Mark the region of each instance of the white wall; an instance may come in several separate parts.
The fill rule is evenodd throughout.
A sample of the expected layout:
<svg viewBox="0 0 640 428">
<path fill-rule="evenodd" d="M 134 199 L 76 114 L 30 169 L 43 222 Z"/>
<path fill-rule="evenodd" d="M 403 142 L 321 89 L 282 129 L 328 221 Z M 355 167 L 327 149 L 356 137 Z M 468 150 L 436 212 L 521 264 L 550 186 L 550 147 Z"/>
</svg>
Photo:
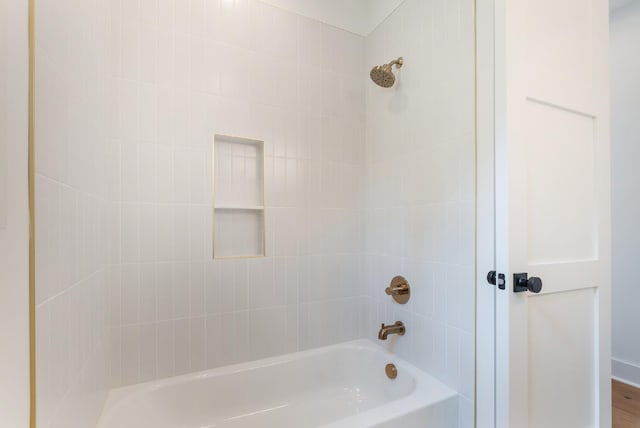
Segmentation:
<svg viewBox="0 0 640 428">
<path fill-rule="evenodd" d="M 36 160 L 36 275 L 37 363 L 37 411 L 38 427 L 86 428 L 95 425 L 106 395 L 108 376 L 109 339 L 107 325 L 107 215 L 110 204 L 107 198 L 107 141 L 105 133 L 106 102 L 105 83 L 106 68 L 107 0 L 78 1 L 36 0 L 35 150 Z"/>
<path fill-rule="evenodd" d="M 110 77 L 111 155 L 113 213 L 110 252 L 110 322 L 114 346 L 111 367 L 112 385 L 128 384 L 354 339 L 361 336 L 363 225 L 364 103 L 363 38 L 258 1 L 219 2 L 163 0 L 117 2 L 111 21 L 111 60 L 115 63 Z M 266 156 L 267 258 L 240 260 L 211 260 L 211 150 L 213 133 L 264 139 Z"/>
<path fill-rule="evenodd" d="M 366 256 L 365 279 L 368 295 L 368 336 L 374 340 L 379 324 L 402 320 L 407 325 L 407 335 L 392 338 L 386 345 L 461 393 L 460 426 L 473 426 L 474 369 L 475 257 L 474 223 L 475 207 L 474 68 L 474 4 L 471 0 L 425 2 L 421 0 L 407 0 L 379 27 L 366 39 L 366 65 L 384 64 L 400 55 L 404 57 L 404 68 L 395 71 L 398 80 L 392 89 L 383 89 L 367 80 L 366 121 Z M 406 306 L 397 305 L 383 291 L 394 275 L 405 275 L 412 287 L 411 299 Z"/>
<path fill-rule="evenodd" d="M 5 186 L 4 198 L 0 198 L 1 221 L 0 228 L 0 351 L 1 355 L 0 374 L 0 427 L 27 427 L 29 423 L 29 354 L 28 269 L 29 257 L 28 252 L 29 232 L 27 156 L 28 152 L 28 33 L 27 19 L 28 13 L 27 2 L 16 0 L 0 0 L 0 170 L 0 174 L 8 181 L 0 183 Z"/>
<path fill-rule="evenodd" d="M 610 11 L 614 11 L 619 8 L 623 7 L 633 2 L 635 0 L 610 0 Z"/>
<path fill-rule="evenodd" d="M 637 222 L 640 217 L 640 195 L 638 191 L 640 172 L 638 165 L 640 161 L 640 56 L 637 51 L 640 44 L 640 1 L 635 0 L 628 5 L 615 10 L 611 16 L 611 37 L 610 44 L 611 78 L 612 176 L 612 283 L 613 363 L 612 370 L 615 377 L 640 385 L 640 341 L 638 333 L 640 322 L 640 289 L 637 278 L 637 267 L 640 254 L 640 229 Z"/>
</svg>

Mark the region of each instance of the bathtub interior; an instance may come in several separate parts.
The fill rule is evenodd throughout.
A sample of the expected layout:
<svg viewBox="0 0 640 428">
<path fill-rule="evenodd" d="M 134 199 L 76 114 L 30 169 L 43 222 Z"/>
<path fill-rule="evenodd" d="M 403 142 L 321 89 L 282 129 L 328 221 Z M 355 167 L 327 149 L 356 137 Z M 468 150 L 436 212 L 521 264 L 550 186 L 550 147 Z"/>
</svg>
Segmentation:
<svg viewBox="0 0 640 428">
<path fill-rule="evenodd" d="M 365 340 L 279 357 L 215 369 L 210 371 L 117 389 L 111 392 L 99 428 L 123 428 L 140 426 L 197 428 L 204 427 L 263 427 L 296 428 L 328 426 L 336 427 L 371 426 L 390 415 L 408 413 L 401 408 L 408 403 L 414 411 L 432 398 L 424 390 L 420 397 L 415 397 L 419 384 L 415 369 L 401 360 L 394 361 L 400 370 L 395 381 L 387 378 L 383 369 L 391 357 Z M 435 399 L 451 398 L 456 395 L 451 392 Z M 385 411 L 380 409 L 389 404 L 393 406 Z M 370 420 L 365 423 L 367 412 Z"/>
</svg>

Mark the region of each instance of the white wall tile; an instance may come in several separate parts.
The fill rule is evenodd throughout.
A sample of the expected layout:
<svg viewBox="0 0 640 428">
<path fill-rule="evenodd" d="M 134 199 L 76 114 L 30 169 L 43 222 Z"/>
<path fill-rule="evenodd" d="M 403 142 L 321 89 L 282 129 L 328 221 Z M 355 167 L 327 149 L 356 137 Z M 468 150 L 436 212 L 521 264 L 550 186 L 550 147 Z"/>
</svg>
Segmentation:
<svg viewBox="0 0 640 428">
<path fill-rule="evenodd" d="M 145 12 L 142 16 L 142 26 L 140 36 L 140 77 L 142 81 L 155 83 L 157 80 L 157 68 L 158 46 L 157 40 L 160 28 L 158 24 L 159 18 L 159 0 L 141 0 L 141 10 Z"/>
<path fill-rule="evenodd" d="M 200 261 L 204 260 L 210 256 L 211 252 L 211 247 L 205 247 L 207 232 L 205 225 L 211 219 L 211 211 L 210 207 L 203 205 L 193 205 L 189 207 L 189 258 L 193 261 L 197 260 Z"/>
<path fill-rule="evenodd" d="M 189 29 L 192 35 L 197 36 L 203 36 L 205 29 L 205 21 L 206 17 L 205 8 L 205 0 L 190 0 L 190 10 Z"/>
<path fill-rule="evenodd" d="M 157 330 L 157 324 L 144 324 L 140 326 L 140 334 L 139 338 L 140 342 L 139 360 L 140 364 L 139 373 L 139 380 L 142 382 L 152 380 L 157 378 L 157 339 L 158 335 Z"/>
<path fill-rule="evenodd" d="M 446 345 L 445 349 L 446 361 L 444 375 L 442 379 L 451 386 L 458 390 L 460 389 L 460 364 L 461 342 L 461 336 L 462 332 L 455 327 L 447 326 L 446 331 Z"/>
<path fill-rule="evenodd" d="M 189 344 L 190 340 L 190 321 L 188 318 L 173 320 L 173 342 L 174 346 L 173 350 L 174 358 L 174 374 L 183 374 L 189 372 L 190 368 L 190 348 Z"/>
<path fill-rule="evenodd" d="M 158 294 L 156 265 L 152 263 L 143 263 L 140 268 L 139 305 L 139 322 L 143 324 L 149 324 L 157 322 L 158 298 Z"/>
<path fill-rule="evenodd" d="M 38 164 L 38 171 L 49 177 L 61 180 L 65 179 L 67 162 L 65 150 L 67 129 L 67 121 L 63 114 L 64 110 L 59 105 L 61 100 L 66 106 L 66 97 L 64 91 L 64 77 L 51 61 L 42 61 L 42 68 L 37 72 L 35 85 L 41 94 L 36 100 L 36 110 L 39 114 L 40 119 L 36 125 L 36 129 L 39 135 L 47 135 L 49 138 L 42 138 L 36 157 Z M 45 51 L 38 49 L 39 58 L 45 56 Z"/>
<path fill-rule="evenodd" d="M 257 259 L 248 261 L 248 269 L 249 309 L 267 308 L 275 305 L 278 298 L 276 295 L 275 272 L 274 270 L 275 266 L 274 259 L 270 258 L 264 259 Z"/>
<path fill-rule="evenodd" d="M 53 409 L 51 374 L 52 367 L 51 350 L 51 335 L 50 306 L 46 305 L 36 310 L 36 318 L 40 324 L 38 327 L 36 340 L 39 346 L 39 357 L 36 362 L 36 369 L 38 374 L 36 386 L 39 392 L 42 400 L 42 404 L 37 410 L 37 417 L 41 420 L 49 420 Z"/>
<path fill-rule="evenodd" d="M 206 319 L 203 317 L 194 317 L 190 319 L 189 343 L 190 363 L 190 371 L 199 371 L 203 370 L 207 367 L 206 344 Z"/>
<path fill-rule="evenodd" d="M 433 357 L 432 366 L 429 367 L 429 373 L 432 373 L 436 377 L 446 382 L 447 358 L 447 329 L 446 324 L 435 321 L 433 330 L 434 350 L 438 350 L 438 352 L 434 352 Z M 450 386 L 455 387 L 454 385 L 450 384 Z"/>
<path fill-rule="evenodd" d="M 248 96 L 249 82 L 249 56 L 247 51 L 243 49 L 232 48 L 228 45 L 224 46 L 219 46 L 216 52 L 218 56 L 215 67 L 220 69 L 220 94 L 224 97 L 231 99 L 242 100 L 246 100 Z"/>
<path fill-rule="evenodd" d="M 221 322 L 222 317 L 219 315 L 210 315 L 206 317 L 205 325 L 206 331 L 206 345 L 207 367 L 218 367 L 223 365 L 224 363 L 222 355 L 222 348 L 223 344 L 220 338 L 219 332 L 222 327 Z"/>
<path fill-rule="evenodd" d="M 170 321 L 162 321 L 158 323 L 157 336 L 157 374 L 159 378 L 171 377 L 175 373 L 174 368 L 174 330 L 173 321 L 169 320 Z"/>
<path fill-rule="evenodd" d="M 249 278 L 248 261 L 239 261 L 232 264 L 234 282 L 233 293 L 234 293 L 233 306 L 233 311 L 240 311 L 248 309 L 249 305 Z M 220 284 L 223 288 L 226 283 L 224 281 Z"/>
<path fill-rule="evenodd" d="M 213 315 L 221 312 L 222 304 L 222 294 L 223 284 L 221 280 L 221 269 L 219 261 L 208 261 L 204 263 L 205 273 L 204 283 L 205 301 L 205 310 L 207 315 Z M 223 286 L 228 289 L 230 283 L 228 283 Z"/>
<path fill-rule="evenodd" d="M 140 325 L 130 325 L 128 326 L 122 327 L 121 334 L 122 376 L 122 378 L 127 380 L 130 383 L 135 383 L 139 381 L 140 371 Z"/>
<path fill-rule="evenodd" d="M 36 301 L 39 303 L 47 299 L 53 292 L 54 287 L 50 273 L 51 265 L 53 262 L 51 251 L 49 249 L 50 236 L 52 227 L 49 219 L 50 207 L 49 199 L 51 197 L 47 179 L 39 174 L 36 179 L 36 222 L 35 229 L 36 235 L 39 239 L 36 245 L 36 255 L 41 262 L 36 265 L 36 277 L 40 279 L 39 286 L 36 291 Z"/>
<path fill-rule="evenodd" d="M 139 323 L 140 315 L 139 311 L 140 307 L 140 285 L 139 264 L 127 264 L 122 266 L 121 293 L 121 297 L 122 325 L 126 326 Z"/>
<path fill-rule="evenodd" d="M 125 263 L 129 263 L 138 262 L 140 259 L 140 241 L 139 237 L 140 225 L 140 206 L 136 204 L 123 204 L 121 207 L 122 224 L 121 222 L 121 249 L 122 261 Z"/>
<path fill-rule="evenodd" d="M 108 261 L 113 264 L 119 264 L 121 261 L 121 204 L 112 204 L 111 208 L 107 208 L 106 213 L 108 217 L 108 222 L 107 226 L 109 234 L 106 244 L 108 248 Z"/>
<path fill-rule="evenodd" d="M 174 224 L 174 206 L 166 204 L 161 204 L 157 206 L 156 219 L 156 231 L 157 243 L 156 252 L 157 260 L 160 261 L 167 262 L 173 260 L 174 239 L 175 235 Z"/>
<path fill-rule="evenodd" d="M 122 384 L 122 370 L 121 365 L 122 361 L 121 346 L 121 327 L 110 328 L 109 339 L 109 345 L 110 349 L 109 362 L 110 377 L 109 378 L 111 387 L 116 387 Z"/>
<path fill-rule="evenodd" d="M 140 206 L 140 221 L 139 225 L 140 243 L 140 262 L 152 262 L 157 260 L 157 245 L 158 241 L 157 236 L 157 227 L 156 206 L 149 204 L 144 204 Z"/>
<path fill-rule="evenodd" d="M 156 273 L 156 285 L 157 307 L 157 321 L 165 321 L 173 319 L 173 302 L 172 298 L 173 294 L 173 283 L 172 264 L 168 262 L 156 263 L 155 267 Z"/>
<path fill-rule="evenodd" d="M 185 203 L 189 202 L 189 186 L 190 181 L 189 179 L 190 175 L 189 170 L 190 166 L 189 157 L 189 151 L 185 149 L 179 148 L 174 151 L 173 156 L 173 200 L 176 202 Z"/>
<path fill-rule="evenodd" d="M 119 107 L 120 111 L 121 137 L 128 141 L 136 141 L 139 137 L 139 127 L 140 103 L 139 92 L 140 88 L 138 83 L 134 81 L 125 79 L 121 79 L 119 82 L 120 86 L 120 103 Z"/>
<path fill-rule="evenodd" d="M 276 355 L 282 352 L 282 350 L 287 348 L 286 344 L 287 338 L 286 334 L 271 334 L 274 330 L 286 332 L 286 325 L 287 319 L 286 312 L 281 308 L 276 307 L 272 308 L 256 310 L 249 313 L 249 342 L 251 345 L 250 353 L 257 358 L 263 358 Z"/>
<path fill-rule="evenodd" d="M 474 381 L 475 377 L 474 373 L 475 367 L 475 341 L 474 334 L 472 333 L 463 332 L 461 336 L 459 368 L 460 382 L 459 393 L 467 399 L 473 400 L 475 388 Z"/>
<path fill-rule="evenodd" d="M 185 261 L 189 259 L 190 250 L 189 245 L 189 209 L 188 205 L 175 205 L 173 215 L 173 255 L 171 259 Z"/>
<path fill-rule="evenodd" d="M 205 294 L 205 271 L 203 262 L 191 262 L 189 268 L 190 269 L 189 276 L 189 293 L 190 305 L 189 316 L 190 318 L 203 317 L 205 314 L 206 299 Z"/>
<path fill-rule="evenodd" d="M 211 203 L 211 175 L 206 173 L 211 171 L 210 166 L 208 169 L 206 164 L 210 164 L 211 154 L 210 148 L 209 150 L 194 150 L 190 152 L 190 164 L 189 168 L 190 176 L 190 202 L 193 204 L 206 204 Z"/>
<path fill-rule="evenodd" d="M 173 265 L 171 290 L 172 288 L 171 300 L 173 307 L 173 319 L 177 319 L 188 318 L 189 314 L 189 264 L 186 262 L 175 262 Z"/>
<path fill-rule="evenodd" d="M 174 19 L 175 31 L 181 33 L 188 33 L 190 25 L 190 11 L 191 1 L 174 1 Z"/>
<path fill-rule="evenodd" d="M 252 30 L 249 24 L 249 7 L 254 7 L 254 3 L 247 0 L 240 0 L 232 2 L 207 1 L 207 5 L 208 19 L 206 23 L 208 36 L 216 41 L 240 47 L 248 47 Z"/>
<path fill-rule="evenodd" d="M 158 94 L 157 85 L 144 83 L 140 85 L 140 139 L 143 141 L 148 141 L 152 142 L 157 140 L 158 100 Z"/>
<path fill-rule="evenodd" d="M 163 31 L 172 32 L 174 28 L 174 0 L 158 0 L 158 26 L 162 32 Z"/>
<path fill-rule="evenodd" d="M 108 304 L 109 314 L 109 323 L 110 327 L 119 327 L 122 322 L 121 310 L 122 306 L 121 293 L 121 273 L 120 275 L 121 267 L 118 265 L 114 265 L 107 268 L 107 283 L 109 300 Z"/>
<path fill-rule="evenodd" d="M 128 2 L 122 2 L 122 43 L 121 47 L 122 57 L 122 69 L 124 78 L 135 80 L 139 79 L 140 63 L 140 18 L 141 14 L 139 1 L 132 1 Z"/>
</svg>

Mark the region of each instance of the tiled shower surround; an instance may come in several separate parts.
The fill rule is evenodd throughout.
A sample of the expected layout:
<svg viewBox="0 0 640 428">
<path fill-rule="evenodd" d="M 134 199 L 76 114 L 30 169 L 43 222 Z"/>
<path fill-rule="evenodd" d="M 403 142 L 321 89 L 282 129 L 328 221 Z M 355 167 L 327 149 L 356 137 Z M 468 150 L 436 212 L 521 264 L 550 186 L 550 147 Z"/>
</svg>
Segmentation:
<svg viewBox="0 0 640 428">
<path fill-rule="evenodd" d="M 406 335 L 385 344 L 413 363 L 460 392 L 460 427 L 473 427 L 475 308 L 475 141 L 474 116 L 474 13 L 472 0 L 407 0 L 366 39 L 365 67 L 385 63 L 401 55 L 405 65 L 395 72 L 398 80 L 393 90 L 385 90 L 366 82 L 366 170 L 365 286 L 367 293 L 367 336 L 375 341 L 379 322 L 391 323 L 401 319 L 408 326 Z M 406 306 L 395 304 L 382 290 L 397 273 L 405 276 L 412 287 L 412 298 Z"/>
<path fill-rule="evenodd" d="M 83 1 L 37 0 L 36 5 L 35 129 L 36 291 L 36 331 L 37 415 L 38 427 L 88 428 L 93 426 L 104 402 L 110 379 L 110 334 L 108 322 L 108 236 L 108 217 L 112 204 L 109 192 L 109 166 L 105 161 L 110 148 L 107 137 L 106 110 L 106 85 L 109 66 L 106 55 L 109 38 L 106 17 L 108 9 L 107 0 Z"/>
<path fill-rule="evenodd" d="M 73 1 L 35 0 L 43 15 L 38 22 L 40 46 L 37 59 L 41 82 L 60 81 L 54 92 L 44 87 L 39 93 L 38 119 L 64 129 L 38 133 L 38 333 L 38 358 L 45 377 L 38 392 L 42 426 L 83 426 L 63 417 L 64 409 L 93 390 L 98 403 L 108 388 L 365 337 L 374 339 L 381 322 L 405 321 L 408 335 L 386 342 L 409 360 L 461 392 L 461 426 L 470 426 L 473 416 L 474 233 L 473 2 L 469 0 L 407 0 L 367 38 L 252 0 L 93 0 L 81 8 Z M 211 149 L 213 133 L 265 140 L 266 258 L 212 261 Z M 400 56 L 406 59 L 394 89 L 380 89 L 367 78 L 369 68 Z M 392 303 L 383 290 L 397 273 L 408 277 L 413 295 L 406 308 Z M 81 22 L 82 38 L 52 24 Z M 82 96 L 68 95 L 67 87 L 76 87 Z M 68 99 L 64 110 L 56 100 Z"/>
<path fill-rule="evenodd" d="M 364 216 L 364 93 L 366 81 L 362 77 L 364 40 L 360 37 L 258 2 L 126 1 L 119 3 L 112 16 L 114 74 L 110 78 L 113 162 L 119 184 L 113 195 L 111 258 L 109 281 L 112 348 L 111 377 L 114 387 L 358 338 L 364 333 L 360 315 L 364 304 L 362 282 Z M 212 261 L 211 151 L 214 133 L 265 140 L 266 258 Z"/>
</svg>

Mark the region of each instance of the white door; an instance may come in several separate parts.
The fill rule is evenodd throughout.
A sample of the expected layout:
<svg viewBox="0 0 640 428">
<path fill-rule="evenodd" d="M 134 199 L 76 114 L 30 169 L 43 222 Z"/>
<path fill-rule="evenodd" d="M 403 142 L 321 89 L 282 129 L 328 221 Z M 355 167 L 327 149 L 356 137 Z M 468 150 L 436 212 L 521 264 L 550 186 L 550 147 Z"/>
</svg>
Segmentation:
<svg viewBox="0 0 640 428">
<path fill-rule="evenodd" d="M 499 427 L 533 427 L 548 428 L 607 427 L 611 425 L 610 396 L 610 271 L 608 47 L 608 2 L 604 0 L 496 0 L 495 71 L 496 269 L 506 275 L 506 289 L 496 294 L 496 420 Z M 514 292 L 514 273 L 541 279 L 542 292 Z M 528 284 L 534 288 L 537 284 L 535 279 Z"/>
</svg>

